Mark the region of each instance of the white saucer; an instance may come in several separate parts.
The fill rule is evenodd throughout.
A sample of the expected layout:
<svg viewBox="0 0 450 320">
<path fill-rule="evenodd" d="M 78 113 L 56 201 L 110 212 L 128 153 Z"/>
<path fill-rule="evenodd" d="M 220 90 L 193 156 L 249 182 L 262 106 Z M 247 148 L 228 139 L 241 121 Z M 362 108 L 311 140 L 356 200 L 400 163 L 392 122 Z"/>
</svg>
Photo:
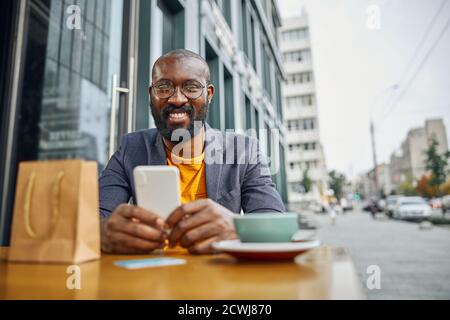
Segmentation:
<svg viewBox="0 0 450 320">
<path fill-rule="evenodd" d="M 317 233 L 317 231 L 315 230 L 299 230 L 293 235 L 292 240 L 294 242 L 299 242 L 310 241 L 315 240 Z"/>
<path fill-rule="evenodd" d="M 214 249 L 224 253 L 227 253 L 238 258 L 251 259 L 273 260 L 274 259 L 290 259 L 304 252 L 320 246 L 320 241 L 318 240 L 295 242 L 271 243 L 243 243 L 239 240 L 227 240 L 225 241 L 217 242 L 212 245 Z"/>
</svg>

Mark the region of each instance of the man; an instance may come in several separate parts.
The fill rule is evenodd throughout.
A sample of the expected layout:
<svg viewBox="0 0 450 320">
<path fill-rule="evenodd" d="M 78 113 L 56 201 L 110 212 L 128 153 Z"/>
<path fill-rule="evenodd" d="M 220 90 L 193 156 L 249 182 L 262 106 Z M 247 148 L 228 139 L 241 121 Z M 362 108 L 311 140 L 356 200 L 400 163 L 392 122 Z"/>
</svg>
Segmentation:
<svg viewBox="0 0 450 320">
<path fill-rule="evenodd" d="M 237 238 L 232 221 L 233 215 L 242 211 L 248 213 L 274 211 L 283 212 L 285 208 L 259 152 L 257 140 L 243 135 L 225 134 L 210 128 L 206 123 L 208 108 L 213 97 L 215 88 L 211 83 L 208 65 L 202 57 L 188 50 L 174 50 L 159 58 L 152 68 L 152 84 L 149 90 L 151 110 L 157 128 L 138 131 L 124 136 L 118 149 L 110 160 L 99 180 L 102 248 L 104 252 L 131 254 L 147 253 L 158 248 L 162 248 L 167 240 L 171 246 L 180 245 L 195 254 L 212 253 L 211 244 L 216 241 Z M 136 199 L 132 173 L 137 165 L 171 165 L 179 167 L 182 205 L 174 210 L 165 221 L 156 213 L 128 204 L 130 199 Z M 184 139 L 180 139 L 180 129 Z"/>
</svg>

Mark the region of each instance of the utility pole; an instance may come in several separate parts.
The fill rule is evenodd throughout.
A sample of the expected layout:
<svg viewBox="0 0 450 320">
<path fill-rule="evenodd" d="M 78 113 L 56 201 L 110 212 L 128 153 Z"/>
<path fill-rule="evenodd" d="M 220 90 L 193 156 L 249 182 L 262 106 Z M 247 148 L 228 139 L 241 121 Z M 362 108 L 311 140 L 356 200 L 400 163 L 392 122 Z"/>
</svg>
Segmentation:
<svg viewBox="0 0 450 320">
<path fill-rule="evenodd" d="M 371 120 L 370 127 L 371 136 L 372 148 L 373 157 L 374 173 L 374 177 L 375 195 L 379 194 L 378 193 L 378 179 L 377 160 L 376 148 L 375 139 L 375 132 L 373 120 Z"/>
</svg>

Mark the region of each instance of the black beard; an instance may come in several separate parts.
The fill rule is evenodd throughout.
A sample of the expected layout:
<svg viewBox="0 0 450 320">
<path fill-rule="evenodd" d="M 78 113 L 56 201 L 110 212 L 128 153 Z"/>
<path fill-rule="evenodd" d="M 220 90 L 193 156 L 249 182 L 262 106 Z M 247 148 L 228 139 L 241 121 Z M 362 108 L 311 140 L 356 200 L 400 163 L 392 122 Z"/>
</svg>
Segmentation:
<svg viewBox="0 0 450 320">
<path fill-rule="evenodd" d="M 207 101 L 197 114 L 194 109 L 191 105 L 185 105 L 181 107 L 177 107 L 171 104 L 170 104 L 159 112 L 156 109 L 150 101 L 150 107 L 153 118 L 154 119 L 155 125 L 159 132 L 164 138 L 173 142 L 183 142 L 179 140 L 172 140 L 172 136 L 175 130 L 181 129 L 185 129 L 189 133 L 189 137 L 191 138 L 197 135 L 206 122 L 207 115 L 209 107 L 209 103 Z M 176 111 L 174 110 L 185 112 L 188 116 L 190 120 L 190 124 L 188 128 L 179 127 L 171 128 L 167 127 L 167 121 L 171 112 Z M 198 125 L 200 122 L 201 126 Z"/>
</svg>

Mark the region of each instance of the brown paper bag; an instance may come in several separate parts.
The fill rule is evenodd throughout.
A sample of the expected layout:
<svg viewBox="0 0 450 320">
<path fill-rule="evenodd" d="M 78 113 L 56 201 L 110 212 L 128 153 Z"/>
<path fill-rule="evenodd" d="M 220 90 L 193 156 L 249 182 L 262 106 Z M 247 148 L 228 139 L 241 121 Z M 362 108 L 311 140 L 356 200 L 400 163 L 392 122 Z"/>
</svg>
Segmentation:
<svg viewBox="0 0 450 320">
<path fill-rule="evenodd" d="M 77 263 L 100 258 L 100 220 L 99 216 L 97 162 L 78 160 L 58 160 L 56 161 L 33 161 L 20 163 L 16 189 L 9 258 L 10 261 L 63 263 Z"/>
</svg>

